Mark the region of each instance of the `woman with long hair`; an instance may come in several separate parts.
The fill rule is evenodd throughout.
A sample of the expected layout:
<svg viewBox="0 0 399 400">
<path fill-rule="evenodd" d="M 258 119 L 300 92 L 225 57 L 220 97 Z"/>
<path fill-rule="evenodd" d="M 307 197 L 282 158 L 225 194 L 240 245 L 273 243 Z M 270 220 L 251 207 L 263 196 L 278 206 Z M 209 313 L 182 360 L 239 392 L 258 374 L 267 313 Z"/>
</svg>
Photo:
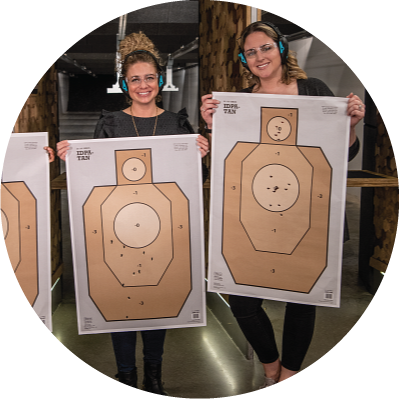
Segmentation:
<svg viewBox="0 0 399 400">
<path fill-rule="evenodd" d="M 258 356 L 263 366 L 265 374 L 264 387 L 280 382 L 296 374 L 300 369 L 312 339 L 315 321 L 316 306 L 310 305 L 287 303 L 284 322 L 283 343 L 283 353 L 281 359 L 277 348 L 272 324 L 262 306 L 263 299 L 242 296 L 230 295 L 230 303 L 231 309 L 242 331 Z M 240 39 L 240 56 L 249 83 L 249 87 L 241 91 L 247 93 L 260 93 L 284 95 L 333 96 L 332 92 L 321 80 L 307 77 L 306 73 L 299 67 L 295 55 L 289 50 L 287 41 L 276 26 L 267 22 L 255 22 L 245 28 Z M 359 142 L 356 136 L 355 129 L 356 124 L 364 117 L 365 107 L 359 97 L 351 93 L 348 97 L 348 104 L 347 113 L 351 117 L 349 147 L 349 159 L 353 158 L 359 150 Z M 212 116 L 220 102 L 208 94 L 202 97 L 201 114 L 207 125 L 207 129 L 211 131 L 212 127 Z"/>
</svg>

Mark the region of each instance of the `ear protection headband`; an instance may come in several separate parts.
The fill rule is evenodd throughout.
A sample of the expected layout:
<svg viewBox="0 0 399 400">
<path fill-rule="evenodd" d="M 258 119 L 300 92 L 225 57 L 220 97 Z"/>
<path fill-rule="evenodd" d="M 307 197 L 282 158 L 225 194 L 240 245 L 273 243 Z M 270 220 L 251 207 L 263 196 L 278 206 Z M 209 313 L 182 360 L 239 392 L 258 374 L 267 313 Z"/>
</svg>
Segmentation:
<svg viewBox="0 0 399 400">
<path fill-rule="evenodd" d="M 281 33 L 279 29 L 273 24 L 269 22 L 262 22 L 258 21 L 260 22 L 256 22 L 253 24 L 265 25 L 273 29 L 273 30 L 277 35 L 278 36 L 277 43 L 279 48 L 281 59 L 282 64 L 285 64 L 288 56 L 288 49 L 289 51 L 288 41 Z M 238 55 L 242 64 L 245 68 L 249 70 L 243 49 L 239 48 L 239 53 Z"/>
<path fill-rule="evenodd" d="M 154 55 L 152 53 L 145 50 L 136 50 L 126 55 L 126 56 L 123 63 L 125 63 L 130 56 L 137 53 L 145 53 L 151 56 L 155 62 L 155 63 L 159 77 L 159 81 L 158 83 L 159 87 L 159 91 L 162 91 L 162 89 L 164 85 L 163 70 L 161 66 L 159 65 L 158 61 Z M 123 93 L 129 97 L 130 99 L 127 83 L 125 77 L 121 76 L 119 79 L 119 85 Z"/>
</svg>

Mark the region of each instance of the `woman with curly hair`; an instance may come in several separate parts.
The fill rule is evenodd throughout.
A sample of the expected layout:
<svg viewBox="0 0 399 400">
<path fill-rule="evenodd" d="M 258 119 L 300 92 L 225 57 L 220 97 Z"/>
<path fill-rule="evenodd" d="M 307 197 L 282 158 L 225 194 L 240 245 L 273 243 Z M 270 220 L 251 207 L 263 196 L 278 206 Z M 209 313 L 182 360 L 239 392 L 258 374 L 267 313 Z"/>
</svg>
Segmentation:
<svg viewBox="0 0 399 400">
<path fill-rule="evenodd" d="M 119 49 L 119 59 L 121 75 L 120 85 L 127 98 L 129 105 L 126 109 L 114 112 L 103 111 L 95 129 L 94 138 L 106 138 L 187 134 L 194 133 L 184 109 L 177 113 L 164 110 L 157 105 L 161 98 L 160 93 L 163 83 L 161 60 L 153 43 L 143 32 L 129 34 L 121 41 Z M 163 388 L 161 373 L 163 351 L 166 329 L 141 331 L 144 359 L 144 377 L 143 384 L 144 390 L 161 395 L 167 395 Z M 137 387 L 137 372 L 135 355 L 136 349 L 136 331 L 111 333 L 113 346 L 118 370 L 117 376 L 119 381 L 133 387 Z M 200 135 L 196 141 L 203 158 L 208 152 L 208 140 Z M 59 158 L 64 159 L 69 146 L 67 140 L 57 144 Z"/>
<path fill-rule="evenodd" d="M 230 303 L 231 309 L 242 331 L 258 356 L 264 368 L 265 376 L 264 387 L 280 382 L 294 375 L 299 371 L 312 339 L 315 321 L 316 307 L 311 305 L 287 303 L 284 321 L 283 342 L 283 352 L 281 360 L 277 348 L 272 324 L 262 306 L 263 299 L 242 296 L 230 295 Z M 286 95 L 332 96 L 331 90 L 320 80 L 313 78 L 308 78 L 306 74 L 298 65 L 296 57 L 288 48 L 288 41 L 273 24 L 266 22 L 255 22 L 245 28 L 239 41 L 240 47 L 239 57 L 245 69 L 245 74 L 249 82 L 249 87 L 243 90 L 244 93 L 260 93 Z M 349 97 L 347 112 L 351 118 L 349 148 L 349 159 L 353 158 L 359 150 L 359 142 L 356 136 L 355 129 L 356 124 L 364 117 L 365 107 L 360 98 L 350 93 Z M 210 94 L 202 96 L 201 115 L 210 131 L 212 128 L 212 116 L 220 102 Z"/>
</svg>

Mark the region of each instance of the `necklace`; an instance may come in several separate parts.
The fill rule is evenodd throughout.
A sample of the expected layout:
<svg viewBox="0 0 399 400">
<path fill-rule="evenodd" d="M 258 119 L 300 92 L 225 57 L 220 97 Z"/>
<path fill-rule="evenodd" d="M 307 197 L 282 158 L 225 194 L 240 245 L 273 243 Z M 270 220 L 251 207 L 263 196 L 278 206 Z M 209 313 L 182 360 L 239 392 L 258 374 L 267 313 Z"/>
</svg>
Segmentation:
<svg viewBox="0 0 399 400">
<path fill-rule="evenodd" d="M 133 114 L 132 107 L 130 107 L 131 114 L 133 123 L 136 133 L 136 134 L 138 137 L 140 136 L 137 128 Z M 156 130 L 158 118 L 158 108 L 157 106 L 156 111 L 155 123 L 154 125 L 153 134 L 152 134 L 154 137 Z"/>
</svg>

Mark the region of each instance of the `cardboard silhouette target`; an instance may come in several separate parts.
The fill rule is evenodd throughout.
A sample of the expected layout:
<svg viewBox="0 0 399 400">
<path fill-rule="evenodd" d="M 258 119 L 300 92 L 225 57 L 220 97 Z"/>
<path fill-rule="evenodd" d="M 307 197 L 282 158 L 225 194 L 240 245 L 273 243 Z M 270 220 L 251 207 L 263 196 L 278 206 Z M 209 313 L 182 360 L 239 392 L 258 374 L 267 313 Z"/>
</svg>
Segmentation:
<svg viewBox="0 0 399 400">
<path fill-rule="evenodd" d="M 106 320 L 120 320 L 177 317 L 191 289 L 190 247 L 189 234 L 188 201 L 175 183 L 167 183 L 153 184 L 151 173 L 151 149 L 116 151 L 116 166 L 118 182 L 116 186 L 95 187 L 83 207 L 84 213 L 89 285 L 90 296 Z M 170 298 L 173 294 L 173 301 L 156 304 L 158 298 Z"/>
<path fill-rule="evenodd" d="M 262 128 L 260 144 L 238 142 L 226 159 L 225 166 L 223 243 L 223 255 L 236 283 L 309 293 L 326 266 L 331 174 L 331 167 L 320 148 L 296 146 L 298 109 L 262 108 Z"/>
<path fill-rule="evenodd" d="M 22 290 L 30 305 L 48 329 L 52 331 L 52 318 L 51 295 L 52 282 L 51 253 L 50 200 L 49 161 L 47 152 L 42 148 L 48 145 L 48 132 L 36 132 L 34 133 L 11 133 L 4 161 L 1 181 L 1 219 L 4 239 L 11 266 Z"/>
<path fill-rule="evenodd" d="M 31 306 L 33 306 L 39 292 L 38 283 L 37 237 L 36 200 L 24 182 L 9 182 L 1 184 L 1 216 L 4 238 L 11 264 L 20 285 Z"/>
<path fill-rule="evenodd" d="M 66 159 L 71 237 L 79 334 L 189 327 L 206 325 L 202 188 L 201 158 L 197 146 L 197 135 L 164 136 L 100 139 L 70 141 L 70 148 Z"/>
<path fill-rule="evenodd" d="M 212 97 L 220 101 L 213 120 L 209 251 L 208 291 L 292 302 L 338 307 L 340 302 L 340 288 L 350 118 L 346 115 L 348 100 L 343 98 L 214 92 Z"/>
</svg>

